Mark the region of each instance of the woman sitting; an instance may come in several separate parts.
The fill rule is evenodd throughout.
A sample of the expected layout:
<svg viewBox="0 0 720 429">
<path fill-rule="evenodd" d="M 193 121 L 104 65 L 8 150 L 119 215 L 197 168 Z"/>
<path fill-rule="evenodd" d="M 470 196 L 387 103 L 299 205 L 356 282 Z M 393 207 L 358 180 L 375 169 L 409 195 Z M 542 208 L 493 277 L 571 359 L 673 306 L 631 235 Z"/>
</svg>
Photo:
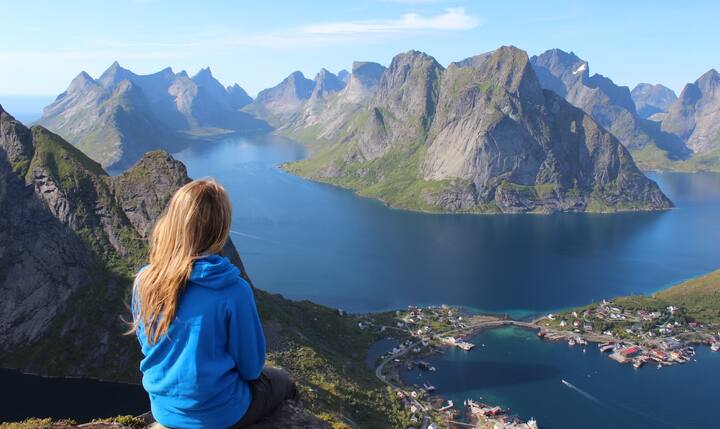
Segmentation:
<svg viewBox="0 0 720 429">
<path fill-rule="evenodd" d="M 150 398 L 152 414 L 158 423 L 170 428 L 244 428 L 268 415 L 286 399 L 297 397 L 296 386 L 285 371 L 272 368 L 264 368 L 266 345 L 254 298 L 253 289 L 242 277 L 239 269 L 219 254 L 228 240 L 231 218 L 231 204 L 223 187 L 212 180 L 196 180 L 180 188 L 173 196 L 163 216 L 158 220 L 151 237 L 149 264 L 138 272 L 133 290 L 133 329 L 137 335 L 144 357 L 139 365 L 143 375 L 143 385 Z"/>
</svg>

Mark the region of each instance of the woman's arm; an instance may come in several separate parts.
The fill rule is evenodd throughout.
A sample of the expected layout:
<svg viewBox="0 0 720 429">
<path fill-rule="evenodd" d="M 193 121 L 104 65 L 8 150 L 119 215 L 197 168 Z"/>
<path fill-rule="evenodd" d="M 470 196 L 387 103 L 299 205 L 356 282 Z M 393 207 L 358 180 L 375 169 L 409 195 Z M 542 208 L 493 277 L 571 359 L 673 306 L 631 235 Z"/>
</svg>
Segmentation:
<svg viewBox="0 0 720 429">
<path fill-rule="evenodd" d="M 242 378 L 249 381 L 258 378 L 265 364 L 266 352 L 266 344 L 263 330 L 257 310 L 252 289 L 245 280 L 238 278 L 238 284 L 231 286 L 232 292 L 227 312 L 228 330 L 228 346 L 230 354 L 234 358 L 238 372 Z"/>
</svg>

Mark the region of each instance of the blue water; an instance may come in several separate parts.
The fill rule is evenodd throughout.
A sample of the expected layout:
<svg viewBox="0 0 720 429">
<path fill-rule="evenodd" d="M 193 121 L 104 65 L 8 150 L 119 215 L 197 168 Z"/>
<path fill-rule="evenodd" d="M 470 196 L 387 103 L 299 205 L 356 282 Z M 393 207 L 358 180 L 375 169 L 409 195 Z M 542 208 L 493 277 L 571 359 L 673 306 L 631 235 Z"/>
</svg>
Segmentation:
<svg viewBox="0 0 720 429">
<path fill-rule="evenodd" d="M 631 365 L 621 366 L 598 351 L 595 345 L 588 346 L 585 353 L 578 347 L 571 347 L 562 342 L 551 343 L 539 340 L 534 332 L 518 328 L 503 328 L 482 332 L 472 340 L 478 347 L 468 353 L 454 348 L 446 354 L 425 359 L 438 368 L 434 374 L 403 370 L 402 377 L 406 382 L 420 384 L 427 382 L 435 386 L 438 394 L 460 404 L 469 397 L 511 408 L 511 412 L 527 419 L 534 416 L 542 429 L 577 428 L 719 428 L 715 406 L 717 399 L 717 384 L 720 379 L 720 353 L 711 353 L 707 347 L 698 348 L 697 362 L 660 369 L 649 365 L 636 371 Z M 560 381 L 564 379 L 574 387 L 569 387 Z"/>
<path fill-rule="evenodd" d="M 87 422 L 95 418 L 105 418 L 120 415 L 138 415 L 149 410 L 149 402 L 147 394 L 141 386 L 86 379 L 68 378 L 48 378 L 25 374 L 12 370 L 0 369 L 0 422 L 9 421 L 21 421 L 30 417 L 62 419 L 67 418 L 81 422 Z"/>
<path fill-rule="evenodd" d="M 664 174 L 652 175 L 679 208 L 665 212 L 615 214 L 497 215 L 436 215 L 389 209 L 377 201 L 356 196 L 350 191 L 301 179 L 280 170 L 277 164 L 303 158 L 306 152 L 298 145 L 279 137 L 237 138 L 196 146 L 177 154 L 193 177 L 214 176 L 226 186 L 234 203 L 233 238 L 256 285 L 267 290 L 357 312 L 393 309 L 412 304 L 427 305 L 443 303 L 499 312 L 532 313 L 582 304 L 624 294 L 651 292 L 720 267 L 720 174 Z"/>
<path fill-rule="evenodd" d="M 17 119 L 27 125 L 37 120 L 41 117 L 43 108 L 53 102 L 56 96 L 50 95 L 14 95 L 0 94 L 0 104 L 3 108 Z"/>
</svg>

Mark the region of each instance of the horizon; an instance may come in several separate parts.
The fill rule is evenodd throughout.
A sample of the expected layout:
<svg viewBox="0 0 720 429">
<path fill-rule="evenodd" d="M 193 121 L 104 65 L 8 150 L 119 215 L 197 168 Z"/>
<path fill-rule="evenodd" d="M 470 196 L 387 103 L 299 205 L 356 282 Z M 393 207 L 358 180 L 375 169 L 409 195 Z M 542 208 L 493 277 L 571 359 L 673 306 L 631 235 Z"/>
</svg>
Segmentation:
<svg viewBox="0 0 720 429">
<path fill-rule="evenodd" d="M 272 87 L 297 69 L 311 80 L 322 67 L 334 73 L 343 69 L 350 70 L 353 61 L 373 61 L 387 66 L 394 55 L 414 49 L 435 57 L 443 65 L 511 44 L 534 56 L 555 48 L 574 53 L 589 64 L 591 74 L 599 73 L 630 89 L 639 83 L 663 84 L 679 94 L 683 87 L 711 69 L 717 69 L 719 62 L 705 53 L 712 52 L 714 41 L 720 33 L 711 20 L 720 13 L 720 5 L 704 1 L 687 8 L 641 1 L 628 6 L 615 1 L 601 5 L 580 5 L 564 0 L 522 6 L 522 13 L 517 13 L 518 3 L 501 5 L 459 0 L 376 0 L 352 6 L 325 1 L 314 2 L 311 6 L 282 2 L 271 5 L 239 5 L 217 0 L 201 5 L 189 4 L 180 7 L 165 0 L 116 0 L 109 6 L 80 1 L 69 5 L 42 1 L 31 6 L 11 0 L 0 13 L 0 19 L 16 43 L 0 50 L 5 67 L 0 70 L 0 95 L 59 95 L 82 70 L 96 78 L 114 62 L 138 74 L 150 74 L 170 66 L 176 73 L 185 69 L 191 76 L 207 66 L 224 86 L 239 84 L 254 98 L 261 89 Z M 692 26 L 679 26 L 676 22 L 692 22 Z M 34 17 L 29 26 L 23 16 Z M 110 19 L 118 25 L 104 25 Z M 252 67 L 245 59 L 252 58 Z"/>
</svg>

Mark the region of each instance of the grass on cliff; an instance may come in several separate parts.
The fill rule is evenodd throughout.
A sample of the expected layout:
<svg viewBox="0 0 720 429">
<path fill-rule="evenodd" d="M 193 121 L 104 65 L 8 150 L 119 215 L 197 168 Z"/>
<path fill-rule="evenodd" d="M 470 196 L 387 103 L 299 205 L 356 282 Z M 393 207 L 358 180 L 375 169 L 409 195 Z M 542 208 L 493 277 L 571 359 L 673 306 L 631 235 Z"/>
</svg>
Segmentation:
<svg viewBox="0 0 720 429">
<path fill-rule="evenodd" d="M 426 149 L 424 145 L 419 143 L 390 149 L 384 156 L 369 161 L 348 163 L 342 161 L 348 152 L 356 148 L 352 142 L 349 146 L 335 146 L 331 149 L 319 152 L 313 157 L 294 163 L 286 165 L 286 171 L 321 182 L 331 184 L 356 191 L 359 195 L 378 199 L 392 207 L 423 211 L 438 211 L 438 208 L 425 201 L 425 196 L 441 191 L 451 185 L 450 180 L 436 181 L 425 180 L 421 177 L 420 166 Z M 321 172 L 333 166 L 341 172 L 331 177 L 325 176 Z"/>
<path fill-rule="evenodd" d="M 686 281 L 682 283 L 659 292 L 654 295 L 654 298 L 669 302 L 686 310 L 688 316 L 699 322 L 706 323 L 720 324 L 720 269 L 709 274 Z"/>
<path fill-rule="evenodd" d="M 654 146 L 649 145 L 641 149 L 631 151 L 633 158 L 638 166 L 643 170 L 658 171 L 670 171 L 694 173 L 695 172 L 716 172 L 720 173 L 720 149 L 712 151 L 707 153 L 694 155 L 686 160 L 672 160 L 668 158 L 666 153 L 660 149 Z"/>
<path fill-rule="evenodd" d="M 681 308 L 682 315 L 691 321 L 705 324 L 720 325 L 720 269 L 706 275 L 688 280 L 651 295 L 639 295 L 618 297 L 611 300 L 617 305 L 628 310 L 662 311 L 671 305 Z M 592 304 L 562 312 L 561 314 L 569 313 L 574 310 L 579 311 L 596 308 L 597 304 Z"/>
<path fill-rule="evenodd" d="M 289 370 L 299 385 L 304 403 L 311 411 L 338 426 L 348 424 L 348 419 L 362 427 L 375 428 L 386 427 L 391 411 L 390 403 L 383 386 L 375 377 L 373 371 L 364 365 L 367 351 L 371 344 L 379 338 L 378 333 L 371 330 L 360 330 L 357 325 L 360 317 L 351 315 L 341 315 L 335 310 L 307 301 L 289 301 L 280 296 L 257 291 L 256 300 L 261 317 L 271 331 L 277 329 L 282 335 L 284 344 L 268 345 L 277 350 L 269 354 L 269 363 L 281 366 Z"/>
</svg>

